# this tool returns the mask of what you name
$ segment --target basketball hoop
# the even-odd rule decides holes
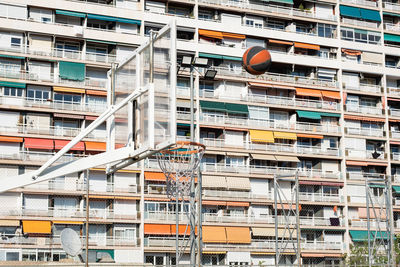
[[[187,196],[190,194],[191,179],[193,179],[195,172],[199,166],[206,147],[201,143],[185,141],[178,141],[176,144],[167,149],[160,151],[157,155],[158,164],[166,177],[167,193],[168,197],[173,198],[173,197],[177,198]]]

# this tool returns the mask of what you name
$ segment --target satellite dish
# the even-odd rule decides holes
[[[61,242],[63,250],[69,255],[73,257],[79,255],[82,249],[82,244],[79,236],[73,229],[69,228],[66,228],[61,231]]]

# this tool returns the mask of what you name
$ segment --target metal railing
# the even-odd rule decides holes
[[[384,23],[384,28],[387,30],[391,31],[400,32],[400,25],[398,24],[388,23]]]
[[[351,112],[367,114],[378,115],[382,115],[383,113],[383,109],[378,107],[367,106],[357,105],[346,105],[345,108],[346,111]]]
[[[377,2],[373,1],[363,0],[341,0],[341,2],[350,3],[360,5],[362,6],[377,7]]]
[[[322,202],[336,202],[340,203],[344,202],[344,198],[342,195],[338,194],[317,193],[312,193],[300,192],[299,197],[300,201]]]
[[[400,88],[398,87],[387,87],[388,94],[390,95],[394,95],[399,96],[400,94]]]
[[[17,153],[8,153],[4,152],[0,153],[0,160],[12,160],[29,161],[33,161],[42,162],[47,161],[47,160],[55,155],[55,153],[51,152],[40,152],[24,151],[20,151]],[[74,154],[64,154],[57,162],[59,163],[72,161],[83,157],[85,157],[88,155]]]
[[[369,159],[383,160],[386,158],[386,154],[382,151],[378,151],[376,152],[380,155],[375,155],[375,157],[374,159],[374,155],[373,155],[375,151],[373,150],[362,150],[350,149],[346,149],[346,154],[347,156],[352,158]]]
[[[377,29],[379,27],[379,23],[375,22],[365,21],[355,19],[345,18],[347,17],[342,17],[341,20],[342,23],[347,24],[364,27],[372,28]]]
[[[366,219],[354,218],[350,218],[349,220],[349,224],[352,228],[353,227],[367,228],[368,220]],[[370,226],[373,228],[377,228],[378,226],[384,229],[386,228],[386,222],[382,221],[378,224],[378,222],[377,221],[372,219],[371,221],[370,219]]]
[[[389,10],[400,11],[400,6],[399,4],[387,1],[385,1],[384,0],[383,5],[384,8]]]
[[[379,85],[367,84],[362,84],[362,83],[358,85],[360,86],[353,86],[346,84],[344,84],[344,86],[345,88],[350,90],[366,92],[377,93],[381,93],[381,88],[383,88]]]
[[[350,135],[358,135],[367,136],[384,137],[385,135],[385,133],[383,129],[365,128],[361,128],[345,127],[345,132]]]
[[[385,176],[385,174],[374,173],[360,172],[351,172],[347,171],[347,178],[350,180],[364,180],[372,178],[375,179],[383,179]]]

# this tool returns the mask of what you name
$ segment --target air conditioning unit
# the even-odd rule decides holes
[[[83,36],[83,26],[74,26],[74,34],[77,36]]]

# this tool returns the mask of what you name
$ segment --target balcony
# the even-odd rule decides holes
[[[367,228],[368,226],[368,221],[367,219],[351,218],[350,217],[349,222],[350,227],[354,227]],[[386,223],[385,221],[381,221],[378,225],[378,223],[375,219],[371,219],[373,220],[370,220],[370,227],[373,228],[377,228],[378,226],[384,229],[386,228]],[[376,212],[379,213],[379,211]]]
[[[393,161],[400,161],[400,152],[392,152],[391,155],[391,157]]]
[[[369,28],[378,29],[379,27],[379,23],[375,22],[368,21],[364,21],[355,19],[345,18],[347,17],[343,17],[342,16],[341,21],[343,24],[347,24],[361,27],[365,27]]]
[[[383,1],[383,7],[386,9],[396,11],[400,11],[400,5],[398,3],[394,3],[387,1]]]
[[[362,150],[350,149],[346,149],[346,154],[349,158],[368,159],[380,160],[384,160],[387,158],[386,155],[387,154],[382,151],[377,151],[379,154],[380,152],[379,156],[374,158],[373,154],[374,154],[375,151],[373,150]]]
[[[398,131],[392,130],[394,131],[390,131],[390,136],[391,138],[400,139],[400,131]]]
[[[290,84],[294,86],[298,86],[300,84],[310,86],[337,88],[337,81],[329,81],[321,79],[310,78],[306,77],[289,75],[276,73],[266,73],[261,75],[255,76],[248,73],[241,68],[230,68],[227,66],[220,66],[218,67],[212,67],[219,72],[218,73],[217,76],[227,76],[231,77],[240,78],[254,79],[266,81],[282,83],[286,83]]]
[[[261,103],[265,104],[285,106],[286,107],[303,108],[322,109],[327,110],[338,111],[340,107],[337,102],[327,101],[321,101],[306,99],[299,99],[286,97],[282,97],[266,95],[258,95],[252,94],[239,97],[235,97],[227,95],[218,95],[218,93],[212,90],[200,90],[200,97],[215,99],[239,100],[252,103]]]
[[[400,109],[390,108],[389,109],[389,115],[392,116],[396,116],[396,117],[400,116]]]
[[[349,3],[362,6],[375,7],[377,7],[377,2],[373,1],[363,0],[341,0],[341,2],[345,3]]]
[[[385,133],[383,129],[369,128],[359,128],[345,127],[345,133],[349,135],[354,135],[367,136],[380,137],[384,137],[385,135]]]
[[[343,196],[338,194],[318,193],[312,193],[300,192],[299,196],[299,200],[302,201],[321,202],[344,203],[344,198]]]
[[[378,115],[382,115],[384,110],[382,108],[371,106],[355,105],[351,105],[351,104],[345,106],[345,110],[348,112],[360,113],[365,114]]]
[[[360,83],[359,86],[354,86],[348,85],[344,83],[344,88],[348,90],[359,91],[361,92],[376,93],[380,94],[382,91],[382,87],[379,85],[368,84],[364,84]]]
[[[253,196],[253,194],[249,191],[240,191],[220,190],[215,190],[203,189],[203,196],[205,197],[209,197],[213,198],[217,197],[226,198],[247,199],[249,199],[255,197],[260,197],[264,199],[266,198],[271,199],[271,195],[265,195]]]
[[[385,178],[385,174],[374,173],[360,172],[351,172],[347,171],[347,179],[352,180],[357,180],[364,181],[368,179],[383,179]]]
[[[12,154],[3,152],[4,153],[0,153],[0,160],[14,160],[25,161],[40,162],[44,162],[46,161],[55,155],[55,153],[51,152],[42,152],[22,151],[18,152],[20,153],[16,153]],[[88,155],[72,154],[65,154],[55,163],[59,163],[68,162],[79,159],[83,157],[86,157]]]
[[[398,87],[387,87],[387,91],[389,95],[398,96],[400,96],[400,88]]]
[[[384,24],[384,29],[389,31],[400,32],[400,26],[399,24],[385,23]]]

